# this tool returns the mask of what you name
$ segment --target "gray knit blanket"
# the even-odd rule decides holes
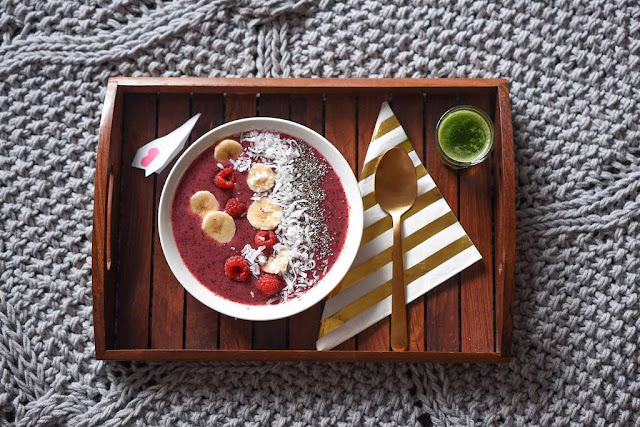
[[[512,1],[500,6],[481,0],[441,1],[301,0],[206,0],[197,2],[150,0],[28,1],[0,0],[0,425],[132,425],[321,426],[570,425],[640,425],[640,237],[640,8],[637,1]],[[413,364],[113,363],[94,360],[91,288],[91,245],[93,189],[100,113],[108,77],[122,76],[401,77],[506,77],[511,83],[517,169],[517,252],[513,360],[501,366]]]

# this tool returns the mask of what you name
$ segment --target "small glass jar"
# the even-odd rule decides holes
[[[494,144],[494,126],[489,116],[479,108],[468,105],[461,105],[446,111],[437,123],[435,133],[436,145],[442,161],[448,167],[454,169],[464,169],[484,161],[492,151]]]

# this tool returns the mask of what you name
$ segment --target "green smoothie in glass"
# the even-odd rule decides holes
[[[493,125],[488,115],[478,108],[471,106],[460,106],[449,110],[440,119],[436,128],[436,139],[438,151],[444,164],[455,169],[462,169],[479,163],[487,158],[493,147],[494,139],[494,132]]]

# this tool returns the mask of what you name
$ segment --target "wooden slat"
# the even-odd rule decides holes
[[[494,149],[495,201],[494,199],[495,213],[495,276],[496,330],[496,349],[502,356],[509,357],[511,352],[512,329],[514,298],[514,279],[516,230],[515,221],[515,170],[514,159],[513,130],[511,120],[511,111],[508,87],[506,83],[498,87],[496,105],[496,141]]]
[[[157,215],[160,198],[167,177],[177,158],[176,158],[159,174],[155,174],[155,194],[154,225],[153,262],[153,274],[151,303],[151,348],[164,349],[171,349],[182,348],[183,342],[184,289],[173,274],[166,260],[161,246],[157,221]],[[189,94],[179,94],[160,94],[158,100],[158,137],[166,135],[174,130],[189,119],[190,100]]]
[[[237,319],[224,315],[220,315],[220,320],[219,324],[220,330],[220,348],[232,350],[243,349],[251,349],[252,337],[252,323],[249,321]],[[256,110],[256,95],[227,95],[225,101],[225,120],[227,122],[242,118],[255,116]]]
[[[493,276],[492,247],[492,172],[491,166],[492,156],[483,162],[460,172],[460,222],[481,254],[483,259],[462,272],[460,290],[461,318],[461,339],[463,352],[485,352],[494,350]],[[493,111],[489,111],[490,101],[487,96],[477,95],[465,95],[460,98],[461,103],[475,106],[493,116]]]
[[[253,322],[253,349],[266,349],[271,350],[286,349],[287,345],[287,319],[280,319],[272,321],[259,321]],[[261,95],[259,102],[259,110],[260,116],[274,117],[288,119],[289,117],[289,102],[288,95]]]
[[[426,349],[432,351],[447,351],[452,352],[459,351],[460,318],[459,313],[459,274],[443,283],[427,294],[426,301]],[[458,104],[456,96],[426,96],[426,167],[453,212],[458,216],[458,174],[442,165],[436,146],[435,133],[436,124],[444,112]]]
[[[218,335],[219,313],[209,308],[201,303],[188,293],[186,293],[186,317],[185,340],[185,348],[190,349],[215,349],[218,345]],[[223,104],[224,100],[222,95],[194,94],[191,99],[191,115],[201,113],[201,116],[195,126],[190,139],[194,141],[212,128],[216,127],[223,123]]]
[[[381,94],[377,95],[373,95],[359,96],[358,101],[358,163],[357,170],[359,174],[364,164],[367,149],[371,140],[376,121],[382,102],[388,100],[388,94]],[[360,333],[357,338],[359,350],[370,351],[388,351],[390,347],[389,341],[390,321],[389,317],[386,317]]]
[[[425,147],[424,132],[424,99],[421,93],[412,95],[398,95],[394,96],[392,106],[393,110],[408,136],[414,148],[420,159],[424,162],[424,151]],[[407,312],[409,336],[409,340],[408,351],[423,351],[425,343],[425,304],[424,297],[421,297],[411,303],[407,308]]]
[[[299,350],[305,349],[310,350],[315,349],[315,344],[320,325],[320,321],[322,310],[322,303],[318,303],[312,307],[290,318],[289,325],[289,348]],[[291,95],[290,100],[291,119],[312,129],[321,134],[323,133],[323,108],[321,95]]]
[[[209,94],[193,94],[191,97],[191,115],[201,114],[200,118],[194,127],[190,139],[190,143],[194,142],[200,137],[212,129],[220,125],[224,122],[224,116],[223,112],[224,108],[224,99],[223,95]]]
[[[337,95],[331,94],[326,96],[325,113],[325,136],[341,153],[350,164],[355,174],[357,162],[356,149],[357,144],[356,125],[356,97],[352,95]],[[333,349],[335,350],[355,350],[355,336]]]
[[[156,94],[127,94],[124,99],[122,165],[119,193],[120,205],[119,222],[120,226],[119,253],[116,347],[124,349],[131,348],[148,348],[149,304],[152,252],[151,254],[153,220],[154,186],[153,180],[144,177],[144,171],[130,167],[137,150],[142,146],[156,137]]]

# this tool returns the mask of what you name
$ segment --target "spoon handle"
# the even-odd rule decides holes
[[[407,347],[407,327],[406,304],[404,276],[404,270],[401,229],[401,215],[393,215],[393,237],[394,235],[392,255],[393,263],[392,288],[392,302],[391,325],[391,346],[394,351],[404,351]]]

